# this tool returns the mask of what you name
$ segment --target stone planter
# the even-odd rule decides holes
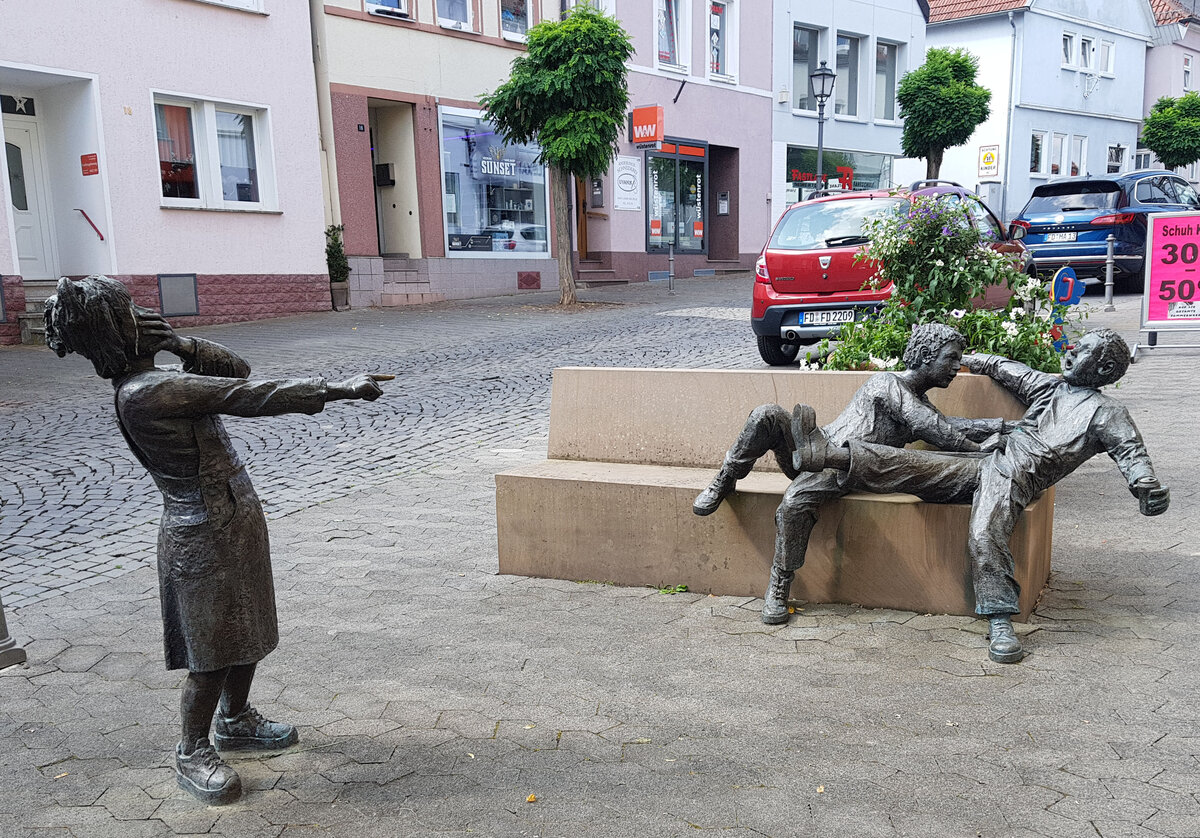
[[[336,282],[331,281],[330,286],[333,309],[337,311],[344,311],[350,309],[349,298],[349,285],[348,281]]]

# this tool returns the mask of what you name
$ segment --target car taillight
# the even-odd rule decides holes
[[[1093,219],[1089,224],[1096,225],[1113,225],[1128,224],[1134,222],[1137,216],[1135,213],[1122,213],[1102,216]]]
[[[760,256],[755,265],[755,277],[757,282],[770,283],[770,277],[766,267],[765,256]]]

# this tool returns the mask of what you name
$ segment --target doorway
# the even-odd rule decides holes
[[[8,171],[7,193],[13,209],[14,229],[21,277],[26,280],[41,280],[58,278],[58,267],[53,236],[52,215],[46,183],[43,153],[37,121],[5,115],[3,122],[5,152]]]

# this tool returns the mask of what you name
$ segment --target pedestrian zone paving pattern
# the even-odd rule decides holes
[[[234,757],[248,793],[236,806],[206,809],[175,787],[170,752],[177,733],[180,674],[163,671],[153,550],[159,497],[120,440],[111,417],[111,391],[82,361],[31,348],[0,349],[0,435],[7,455],[0,485],[0,581],[12,634],[29,652],[29,665],[0,671],[0,836],[693,836],[1200,836],[1200,656],[1194,636],[1200,616],[1195,417],[1200,399],[1192,390],[1200,353],[1152,349],[1133,366],[1117,393],[1134,414],[1174,502],[1166,516],[1143,519],[1108,457],[1095,458],[1058,487],[1052,580],[1030,625],[1018,626],[1032,654],[1015,667],[990,663],[978,620],[802,602],[788,626],[766,627],[757,618],[762,600],[497,575],[493,473],[545,454],[551,369],[565,364],[762,368],[744,315],[752,278],[680,281],[673,296],[659,286],[584,292],[596,305],[565,313],[537,298],[433,305],[410,310],[334,313],[198,330],[248,356],[257,376],[391,372],[399,376],[375,404],[332,404],[321,414],[228,422],[270,515],[282,644],[261,666],[253,698],[268,715],[300,725],[301,744],[285,753]],[[1137,300],[1122,296],[1116,313],[1095,312],[1089,320],[1136,337]]]

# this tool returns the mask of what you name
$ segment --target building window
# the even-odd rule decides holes
[[[1120,173],[1123,168],[1127,148],[1119,144],[1109,144],[1107,148],[1107,164],[1106,173],[1111,174]]]
[[[1135,152],[1134,157],[1134,169],[1137,170],[1152,168],[1152,153],[1143,147],[1139,147]]]
[[[736,75],[735,67],[733,62],[736,39],[734,15],[734,4],[725,0],[712,0],[709,4],[708,53],[710,75],[730,79]]]
[[[444,108],[441,112],[440,136],[443,165],[443,209],[447,251],[450,256],[508,255],[527,256],[531,253],[547,254],[547,183],[545,167],[537,161],[541,150],[535,145],[514,145],[506,143],[495,131],[494,126],[472,111]]]
[[[1075,34],[1064,32],[1062,36],[1062,49],[1061,62],[1064,67],[1075,67]]]
[[[860,39],[839,33],[837,39],[836,71],[837,75],[834,92],[834,113],[843,115],[858,116],[859,52]]]
[[[679,0],[657,0],[657,56],[659,64],[682,69],[686,64],[683,50],[687,41],[682,37],[683,31],[680,18]]]
[[[532,4],[527,0],[501,0],[501,30],[503,36],[523,39],[531,25],[531,12]]]
[[[1066,166],[1067,135],[1055,133],[1052,137],[1051,153],[1050,160],[1050,174],[1055,175],[1066,174]]]
[[[1086,160],[1087,138],[1082,136],[1074,135],[1071,142],[1070,173],[1073,176],[1087,174]]]
[[[894,44],[877,42],[876,51],[875,118],[879,120],[895,120],[895,111],[896,75],[898,47]]]
[[[1186,92],[1192,90],[1192,74],[1193,56],[1186,53],[1183,57],[1183,87]]]
[[[819,42],[820,31],[795,24],[793,30],[793,97],[794,107],[799,110],[816,111],[816,102],[812,95],[810,75],[818,68]]]
[[[1099,50],[1099,59],[1097,65],[1097,69],[1099,73],[1107,75],[1113,75],[1114,59],[1114,42],[1101,40]]]
[[[667,252],[672,246],[676,252],[706,253],[705,223],[706,219],[707,166],[707,147],[702,144],[668,139],[662,143],[661,151],[647,152],[646,160],[648,200],[647,227],[647,252]]]
[[[265,110],[207,102],[155,98],[155,121],[163,205],[205,208],[264,209],[273,207]]]
[[[1093,39],[1089,37],[1081,37],[1080,42],[1079,67],[1082,70],[1092,70],[1093,46]]]
[[[1044,174],[1046,163],[1046,146],[1048,137],[1046,131],[1034,131],[1031,135],[1031,145],[1029,173]]]
[[[471,12],[469,0],[436,0],[438,23],[444,27],[465,30],[471,30]]]

